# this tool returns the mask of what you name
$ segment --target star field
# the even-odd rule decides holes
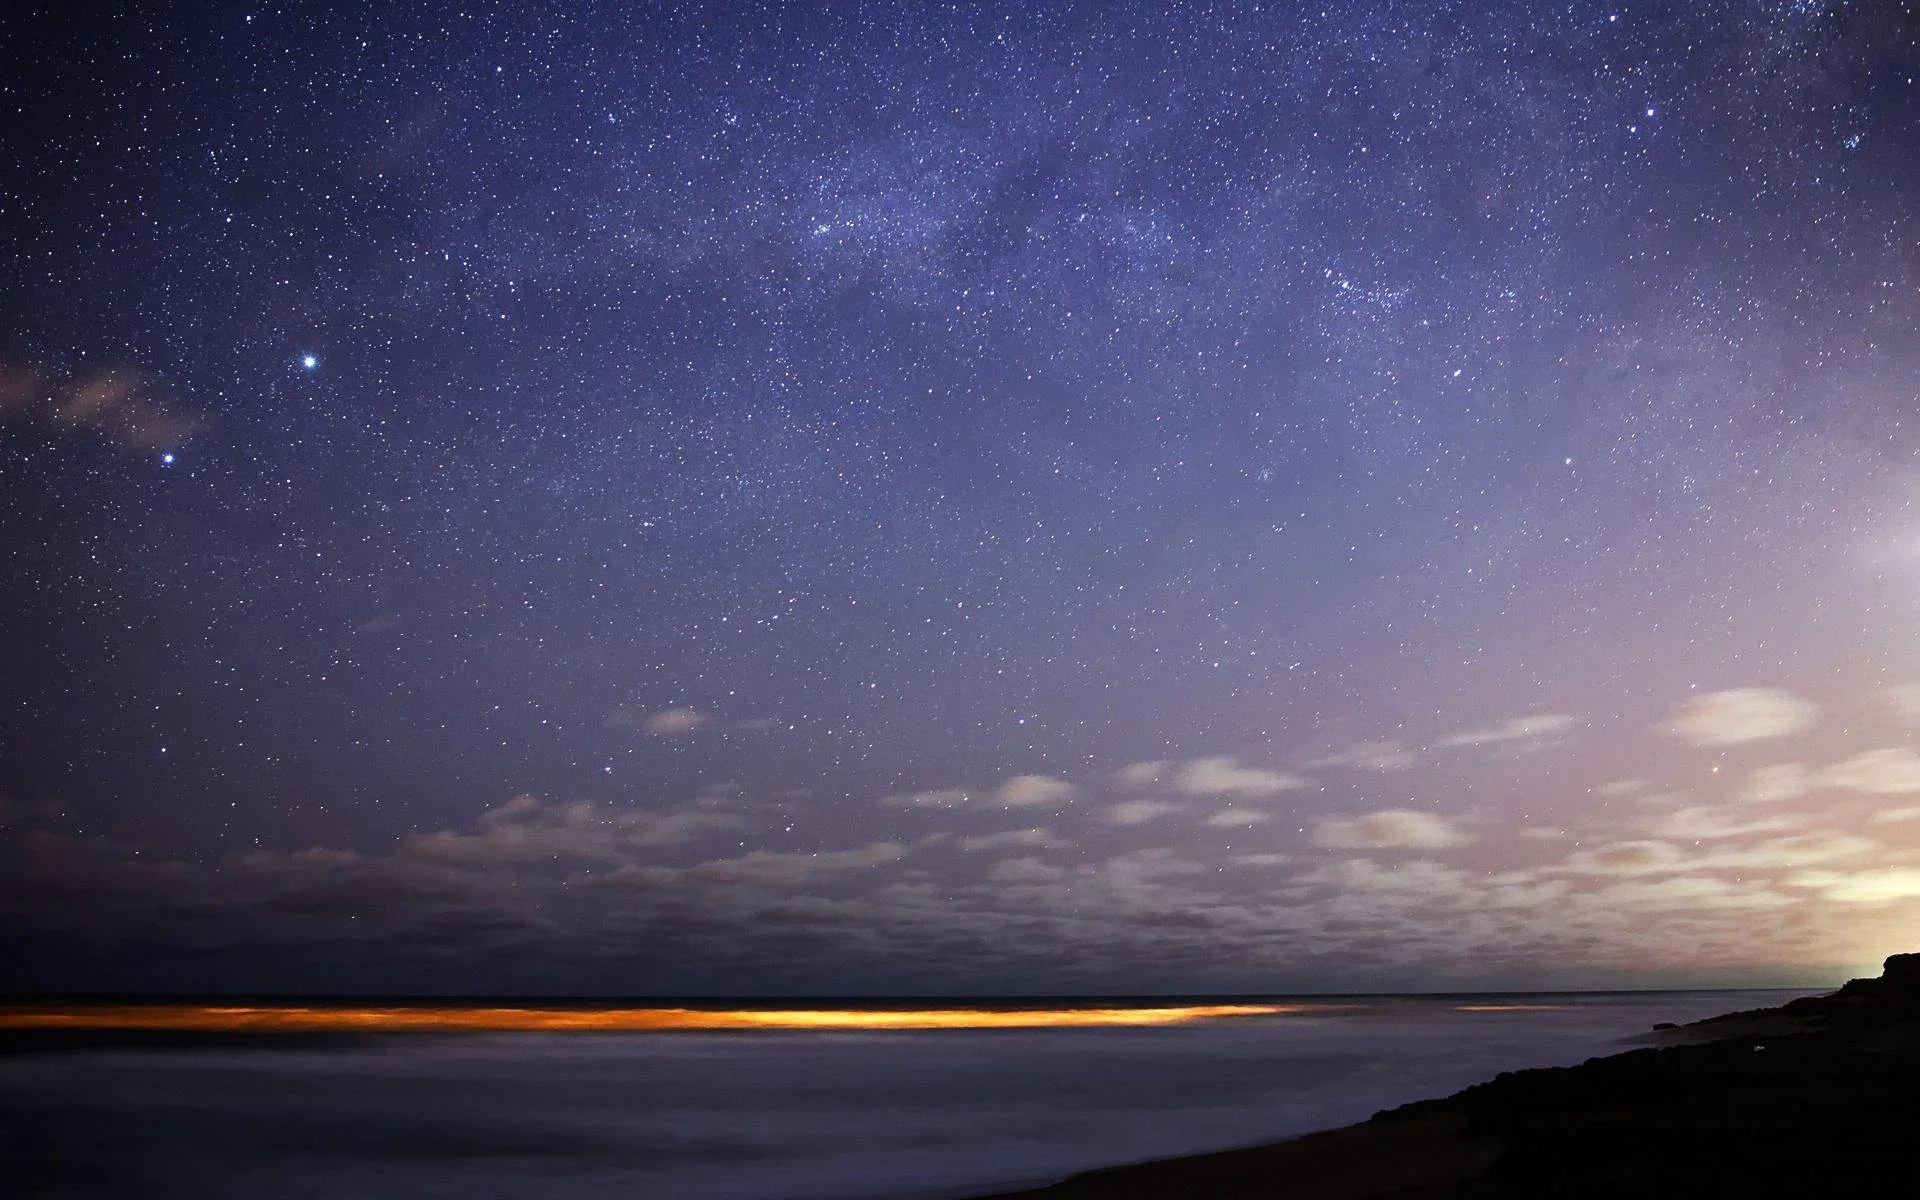
[[[666,991],[1206,990],[1790,980],[1879,959],[1920,905],[1919,641],[1920,13],[1902,3],[1481,4],[1315,4],[301,6],[210,2],[107,17],[32,5],[0,18],[0,142],[0,613],[0,909],[27,987]]]

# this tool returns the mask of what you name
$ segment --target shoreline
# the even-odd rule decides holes
[[[1377,1112],[1367,1121],[1255,1146],[1100,1168],[1041,1184],[973,1196],[970,1200],[1274,1200],[1465,1200],[1482,1197],[1818,1196],[1849,1188],[1908,1184],[1920,1193],[1920,1156],[1907,1149],[1920,1123],[1920,954],[1891,956],[1881,977],[1851,981],[1833,993],[1656,1029],[1634,1040],[1642,1045],[1573,1065],[1507,1072],[1443,1098],[1417,1101]]]

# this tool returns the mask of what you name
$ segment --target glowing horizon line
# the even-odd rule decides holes
[[[154,1005],[0,1008],[0,1030],[130,1030],[200,1032],[603,1032],[677,1030],[821,1029],[909,1030],[934,1029],[1163,1026],[1217,1019],[1327,1011],[1346,1005],[1219,1005],[1178,1007],[1002,1010],[971,1008],[904,1010],[821,1009],[709,1010],[683,1008],[549,1009],[500,1006],[468,1008]]]

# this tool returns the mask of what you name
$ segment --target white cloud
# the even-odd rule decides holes
[[[1847,873],[1821,872],[1801,872],[1787,881],[1793,886],[1819,890],[1827,900],[1843,903],[1878,903],[1920,897],[1920,869],[1893,867]]]
[[[989,882],[1006,885],[1046,885],[1062,882],[1070,875],[1066,869],[1034,858],[1027,857],[1003,860],[996,863],[988,870],[986,877]]]
[[[1011,847],[1050,848],[1067,848],[1072,844],[1055,836],[1047,828],[1029,828],[978,836],[964,837],[959,840],[960,849],[971,852]]]
[[[611,713],[604,724],[610,727],[632,727],[655,737],[673,737],[695,732],[709,723],[707,715],[692,709],[675,707],[647,713],[623,709]]]
[[[1103,814],[1104,818],[1111,823],[1123,825],[1141,824],[1164,816],[1183,811],[1180,805],[1152,799],[1137,799],[1121,802],[1110,807]]]
[[[1578,717],[1567,714],[1541,713],[1509,718],[1489,727],[1462,731],[1442,737],[1439,744],[1450,747],[1474,747],[1521,741],[1539,741],[1568,734],[1579,725]]]
[[[1739,809],[1697,805],[1653,818],[1647,824],[1646,831],[1654,837],[1681,840],[1711,840],[1782,831],[1798,827],[1804,823],[1799,817],[1773,816],[1742,820]]]
[[[1628,875],[1679,871],[1687,868],[1686,856],[1678,847],[1663,841],[1630,841],[1612,843],[1575,852],[1562,864],[1564,870],[1577,874]]]
[[[1114,773],[1115,780],[1122,787],[1139,790],[1155,787],[1163,782],[1172,772],[1176,764],[1169,760],[1153,760],[1134,763],[1121,768]]]
[[[1885,688],[1878,694],[1882,704],[1899,719],[1908,724],[1920,726],[1920,683],[1910,683]]]
[[[1827,767],[1821,773],[1821,780],[1828,786],[1870,795],[1896,795],[1920,792],[1920,757],[1903,747],[1867,751]]]
[[[1008,807],[1030,807],[1069,802],[1077,795],[1078,789],[1065,779],[1046,775],[1028,774],[1008,778],[997,791],[994,798],[1001,804]]]
[[[1205,826],[1220,828],[1242,828],[1265,822],[1271,819],[1271,815],[1262,810],[1243,807],[1230,807],[1211,814],[1202,822]]]
[[[1345,767],[1374,772],[1387,772],[1407,769],[1417,765],[1418,759],[1397,742],[1385,740],[1359,743],[1306,763],[1309,769],[1323,769]]]
[[[1741,869],[1781,869],[1854,857],[1881,849],[1880,842],[1854,836],[1830,833],[1808,833],[1763,841],[1752,845],[1718,850],[1700,860],[1702,866]]]
[[[1791,868],[1856,856],[1879,848],[1878,842],[1840,834],[1807,833],[1695,853],[1667,841],[1630,841],[1613,843],[1571,854],[1556,870],[1573,874],[1620,875],[1675,874],[1690,871],[1718,869],[1741,870],[1763,870]]]
[[[1701,747],[1739,744],[1784,736],[1809,728],[1818,713],[1814,706],[1791,693],[1773,688],[1739,688],[1703,694],[1692,698],[1662,727],[1666,734]]]
[[[1404,848],[1437,849],[1461,845],[1471,840],[1444,818],[1430,813],[1408,810],[1386,810],[1349,820],[1333,820],[1322,822],[1313,833],[1313,842],[1322,847],[1348,849],[1383,849]]]
[[[1166,848],[1148,848],[1119,855],[1109,859],[1102,865],[1102,873],[1115,883],[1123,887],[1136,886],[1163,877],[1206,873],[1207,868],[1195,861],[1183,857]]]
[[[520,795],[483,813],[473,834],[444,831],[409,835],[400,843],[399,852],[413,859],[480,865],[566,858],[617,860],[639,848],[683,843],[706,831],[739,829],[747,823],[736,813],[717,811],[712,805],[661,812],[600,806],[584,801],[553,805],[531,795]]]
[[[1800,799],[1813,789],[1812,775],[1802,763],[1789,762],[1759,767],[1753,771],[1739,793],[1740,800],[1752,803],[1769,803]]]
[[[934,789],[914,792],[892,794],[882,798],[882,804],[900,807],[941,808],[954,808],[967,804],[970,798],[968,793],[961,789]]]
[[[1595,786],[1592,791],[1603,798],[1621,798],[1645,791],[1651,786],[1648,780],[1641,778],[1629,778],[1605,782]]]
[[[877,842],[849,850],[813,853],[780,853],[756,851],[735,858],[705,862],[689,870],[689,875],[707,882],[794,883],[819,875],[870,868],[898,861],[906,854],[908,847],[894,842]]]
[[[1323,863],[1298,877],[1294,883],[1332,886],[1343,892],[1417,894],[1463,900],[1470,894],[1465,872],[1427,860],[1414,860],[1386,866],[1371,859],[1337,859]]]
[[[1187,763],[1179,772],[1175,782],[1176,789],[1191,795],[1220,795],[1265,796],[1309,786],[1310,780],[1286,773],[1238,766],[1233,757],[1220,756],[1197,759]]]
[[[1775,908],[1794,903],[1793,898],[1763,887],[1731,883],[1718,877],[1681,875],[1658,880],[1632,879],[1612,884],[1593,894],[1593,899],[1601,904],[1650,909],[1678,909],[1690,915],[1702,909],[1754,909]]]
[[[1920,819],[1920,807],[1909,806],[1880,811],[1873,816],[1872,820],[1876,823],[1897,823]]]

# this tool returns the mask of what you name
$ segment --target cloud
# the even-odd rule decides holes
[[[1010,847],[1051,848],[1063,849],[1071,847],[1071,843],[1057,837],[1049,829],[1036,827],[961,838],[958,843],[962,850],[972,852]]]
[[[608,716],[604,723],[607,728],[632,728],[656,737],[675,737],[695,732],[710,723],[710,717],[694,709],[675,707],[648,713],[625,709],[616,710]]]
[[[1197,861],[1185,858],[1167,848],[1149,848],[1118,855],[1107,860],[1101,867],[1103,875],[1124,887],[1143,884],[1166,877],[1204,874],[1209,869]]]
[[[1309,786],[1311,781],[1291,774],[1239,766],[1232,756],[1219,756],[1193,760],[1180,769],[1174,781],[1175,789],[1190,795],[1207,796],[1221,795],[1264,796]]]
[[[1787,880],[1791,886],[1819,890],[1827,900],[1841,903],[1868,904],[1920,897],[1920,868],[1890,867],[1846,873],[1820,872],[1802,872]]]
[[[475,833],[465,834],[448,830],[410,835],[401,841],[398,853],[413,858],[475,866],[567,858],[608,861],[621,859],[636,849],[683,843],[706,831],[735,830],[747,824],[739,814],[708,806],[662,811],[611,808],[584,801],[556,805],[533,795],[520,795],[483,813]]]
[[[1538,742],[1566,735],[1578,726],[1579,718],[1568,714],[1538,713],[1510,718],[1489,727],[1462,731],[1442,737],[1438,744],[1450,747],[1476,747],[1515,742]]]
[[[1353,849],[1437,849],[1462,845],[1471,840],[1444,818],[1430,813],[1407,810],[1386,810],[1349,820],[1333,820],[1322,822],[1312,836],[1314,844],[1328,848]]]
[[[0,422],[18,420],[103,435],[131,453],[145,454],[177,447],[200,427],[200,419],[177,411],[154,395],[151,376],[130,368],[109,369],[63,381],[46,372],[28,366],[0,363]]]
[[[1899,795],[1920,792],[1920,757],[1902,747],[1867,751],[1828,766],[1821,772],[1820,779],[1825,785],[1868,795]]]
[[[1126,825],[1140,824],[1183,811],[1182,806],[1164,801],[1148,799],[1137,799],[1121,802],[1111,806],[1102,813],[1104,819],[1113,824]]]
[[[969,802],[970,794],[962,789],[938,789],[894,794],[883,797],[880,803],[901,807],[940,808],[957,808]]]
[[[1673,909],[1690,912],[1702,909],[1760,909],[1777,908],[1795,903],[1794,898],[1764,887],[1731,882],[1714,876],[1679,875],[1657,880],[1626,880],[1612,884],[1593,894],[1593,900],[1603,905],[1632,908]]]
[[[1900,720],[1910,725],[1920,726],[1920,682],[1887,687],[1881,691],[1878,698],[1884,707]]]
[[[1335,860],[1323,863],[1295,879],[1295,884],[1331,886],[1343,892],[1415,894],[1463,899],[1469,894],[1465,872],[1426,860],[1415,860],[1386,866],[1369,858]]]
[[[1723,839],[1797,828],[1805,822],[1799,817],[1773,816],[1742,820],[1739,809],[1706,806],[1694,806],[1656,817],[1648,822],[1646,831],[1654,837],[1681,840],[1702,840]]]
[[[1787,691],[1769,688],[1741,688],[1708,693],[1691,698],[1661,729],[1671,736],[1701,747],[1739,744],[1785,736],[1808,728],[1817,716],[1817,708]]]
[[[1844,834],[1814,832],[1773,839],[1746,846],[1718,849],[1700,859],[1701,866],[1734,869],[1781,869],[1854,857],[1880,850],[1880,842]]]
[[[0,832],[34,828],[54,822],[69,815],[62,807],[49,802],[24,802],[0,793]]]
[[[1357,744],[1306,763],[1309,769],[1324,769],[1344,767],[1374,772],[1387,772],[1408,769],[1418,764],[1418,759],[1396,741],[1371,741]]]
[[[1739,799],[1751,803],[1769,803],[1800,799],[1813,789],[1812,775],[1804,765],[1796,762],[1790,762],[1759,767],[1754,770],[1740,790]]]
[[[1026,886],[1056,884],[1068,878],[1069,872],[1063,868],[1032,857],[1001,860],[988,869],[985,879],[994,884]]]
[[[1130,764],[1115,771],[1114,778],[1117,784],[1125,788],[1137,790],[1151,788],[1160,785],[1172,771],[1176,764],[1169,760],[1153,760]]]
[[[1631,841],[1613,843],[1574,853],[1562,864],[1562,869],[1577,874],[1626,875],[1680,871],[1686,868],[1686,856],[1678,847],[1664,841]]]
[[[639,725],[644,732],[655,737],[674,737],[694,732],[706,725],[710,719],[704,714],[688,708],[669,708],[646,715]]]
[[[893,842],[877,842],[849,850],[808,853],[783,853],[756,851],[734,858],[704,862],[688,870],[687,875],[706,883],[797,883],[820,875],[861,870],[896,862],[905,856],[909,847]]]
[[[1809,833],[1694,853],[1667,841],[1633,841],[1613,843],[1571,854],[1556,870],[1574,874],[1615,875],[1661,874],[1714,869],[1741,870],[1783,869],[1856,856],[1878,849],[1880,844],[1867,839],[1829,833]]]
[[[1008,778],[996,791],[994,799],[1006,807],[1032,807],[1071,802],[1078,795],[1078,789],[1069,781],[1053,776],[1029,774]]]
[[[1604,798],[1619,798],[1633,795],[1651,788],[1650,782],[1643,778],[1625,778],[1602,783],[1593,788],[1594,793]]]
[[[1211,814],[1201,824],[1217,828],[1239,828],[1248,827],[1271,820],[1271,815],[1263,810],[1244,807],[1230,807]]]

